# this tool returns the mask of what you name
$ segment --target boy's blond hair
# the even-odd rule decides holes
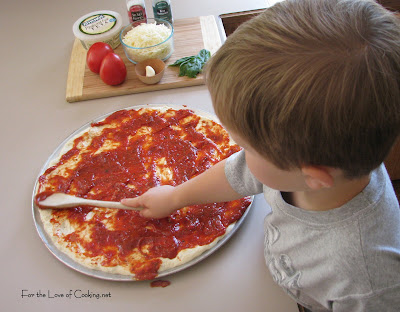
[[[287,0],[277,4],[238,28],[210,60],[205,70],[206,83],[210,91],[215,111],[222,123],[245,139],[251,146],[281,169],[291,169],[306,165],[327,166],[342,169],[348,178],[357,177],[367,174],[382,163],[399,133],[400,127],[400,25],[397,17],[373,1],[364,0]]]

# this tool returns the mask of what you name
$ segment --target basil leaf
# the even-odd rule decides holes
[[[205,49],[203,49],[198,53],[197,57],[201,59],[204,63],[207,62],[211,55],[209,51]]]
[[[202,69],[203,65],[202,61],[196,58],[192,60],[181,65],[180,68],[180,76],[184,76],[185,75],[191,78],[196,78],[198,73],[200,73],[201,69]]]
[[[168,66],[178,66],[185,62],[189,61],[194,58],[194,56],[190,56],[188,57],[184,57],[180,59],[179,59],[174,63]]]
[[[191,78],[196,78],[199,73],[201,72],[204,65],[207,62],[211,55],[209,51],[205,49],[203,49],[195,56],[184,57],[180,59],[179,59],[174,63],[168,66],[179,66],[180,68],[179,72],[179,76],[187,76]]]

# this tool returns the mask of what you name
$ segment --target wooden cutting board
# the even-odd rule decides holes
[[[79,40],[75,39],[72,50],[69,67],[66,91],[66,101],[71,102],[122,95],[167,89],[198,85],[204,84],[203,78],[201,74],[195,78],[179,77],[179,67],[166,67],[164,76],[158,84],[152,85],[147,85],[143,83],[136,77],[134,65],[127,59],[121,45],[114,51],[121,56],[127,68],[127,78],[123,84],[116,86],[109,86],[102,82],[99,75],[91,72],[86,65],[86,55],[87,51],[83,48]],[[201,17],[182,19],[174,21],[174,51],[172,55],[166,62],[167,65],[174,63],[178,59],[186,56],[195,55],[203,48],[209,50],[213,54],[221,45],[221,41],[217,25],[214,16],[201,16]]]

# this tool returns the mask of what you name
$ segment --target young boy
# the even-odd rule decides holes
[[[400,24],[396,17],[371,0],[286,0],[274,6],[237,29],[208,63],[205,74],[216,114],[238,144],[244,147],[242,151],[221,162],[202,174],[176,187],[164,186],[151,189],[140,197],[122,200],[126,205],[146,207],[141,213],[144,217],[162,218],[187,205],[233,200],[248,195],[263,193],[272,210],[265,220],[265,256],[267,265],[277,283],[300,304],[313,311],[400,311],[400,213],[399,206],[383,162],[399,133],[400,127]]]

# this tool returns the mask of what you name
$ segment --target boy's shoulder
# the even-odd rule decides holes
[[[371,286],[377,289],[395,283],[400,284],[400,212],[399,203],[395,194],[389,177],[383,164],[379,169],[373,172],[371,178],[370,187],[364,192],[370,192],[363,197],[370,201],[369,206],[366,206],[365,212],[359,216],[359,223],[360,242],[362,249],[366,269],[371,280]]]

